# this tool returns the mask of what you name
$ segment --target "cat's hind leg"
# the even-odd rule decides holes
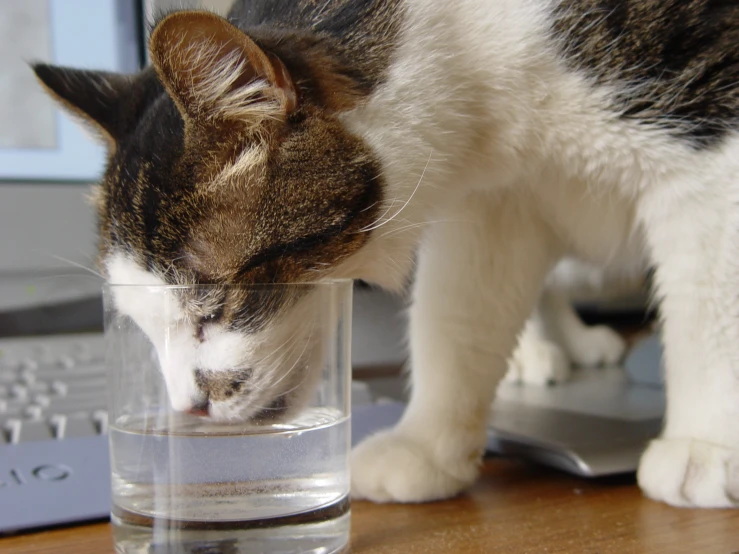
[[[580,318],[566,293],[548,289],[543,292],[537,308],[526,324],[513,355],[510,360],[506,377],[507,381],[534,385],[555,384],[566,381],[570,377],[572,364],[584,367],[592,367],[616,364],[623,356],[626,349],[626,342],[616,331],[604,325],[588,326]]]
[[[648,496],[677,506],[712,507],[739,507],[739,213],[736,188],[718,183],[712,190],[690,182],[687,187],[675,187],[644,199],[640,212],[656,267],[655,282],[661,301],[660,308],[665,346],[667,406],[665,425],[661,437],[650,444],[641,460],[638,473],[639,484]]]
[[[556,291],[546,291],[542,298],[542,315],[546,318],[545,325],[558,344],[563,348],[572,363],[582,367],[593,367],[616,364],[621,360],[626,350],[626,342],[616,331],[605,325],[587,326],[580,318],[567,295]]]
[[[544,308],[540,301],[539,305],[527,322],[518,339],[518,343],[509,361],[505,381],[538,386],[547,385],[552,385],[566,381],[569,377],[571,372],[571,364],[569,358],[557,342],[547,333],[541,312]]]
[[[536,211],[522,198],[513,195],[491,199],[481,193],[461,201],[445,218],[456,223],[436,223],[428,230],[420,251],[411,315],[412,395],[404,417],[395,428],[378,433],[361,443],[352,454],[352,495],[380,502],[394,501],[415,502],[451,497],[470,485],[477,476],[487,437],[486,428],[491,403],[520,329],[533,309],[548,271],[561,254],[559,245]]]

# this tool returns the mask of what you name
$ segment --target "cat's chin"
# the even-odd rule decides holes
[[[236,424],[245,423],[257,426],[264,426],[282,423],[288,419],[294,412],[283,394],[274,400],[265,407],[255,411],[247,406],[240,409],[238,407],[225,405],[221,406],[217,404],[213,405],[209,413],[203,418],[216,423]]]

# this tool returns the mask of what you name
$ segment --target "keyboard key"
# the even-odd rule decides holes
[[[33,371],[38,369],[40,363],[36,359],[32,358],[24,358],[20,363],[20,368],[24,370],[29,370]]]
[[[32,403],[42,406],[44,408],[48,407],[51,401],[51,397],[46,394],[37,394],[32,397],[31,400]]]
[[[11,444],[17,444],[27,442],[42,440],[48,440],[53,438],[52,430],[46,422],[42,420],[32,421],[33,420],[10,419],[5,424],[4,429],[8,439]]]
[[[10,396],[15,399],[24,400],[28,398],[28,389],[24,385],[17,383],[13,383],[15,384],[10,385]]]
[[[60,396],[64,396],[68,393],[69,386],[67,383],[57,380],[51,382],[50,389],[49,393]]]
[[[96,425],[99,434],[107,434],[108,430],[108,415],[107,411],[103,410],[97,410],[92,413],[92,418]]]
[[[23,415],[30,420],[39,420],[43,418],[44,407],[36,404],[27,405],[23,411]]]
[[[25,385],[29,385],[34,383],[38,380],[34,371],[24,370],[19,374],[17,378],[19,382]]]
[[[11,443],[20,436],[20,427],[22,423],[20,419],[10,419],[3,424],[1,429],[3,437],[6,441]]]
[[[70,356],[66,355],[60,357],[57,361],[57,366],[58,366],[64,369],[72,369],[77,365],[77,361]]]
[[[66,422],[66,415],[60,414],[55,414],[48,418],[48,421],[53,433],[55,439],[63,439]]]

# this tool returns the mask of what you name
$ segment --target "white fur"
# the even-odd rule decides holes
[[[368,245],[344,270],[394,287],[404,283],[416,245],[421,243],[411,325],[413,395],[405,416],[396,428],[368,439],[354,451],[352,483],[354,495],[380,501],[420,501],[452,495],[471,483],[477,473],[488,408],[521,328],[534,307],[548,272],[563,255],[571,255],[630,274],[643,270],[646,258],[657,266],[655,282],[665,321],[668,409],[664,437],[649,448],[640,468],[640,484],[651,497],[678,505],[707,506],[736,505],[739,477],[735,470],[739,447],[739,364],[735,353],[739,327],[735,305],[739,234],[739,139],[732,135],[718,150],[697,152],[669,136],[666,131],[621,120],[605,108],[611,89],[590,87],[588,78],[565,69],[545,35],[548,0],[461,0],[453,3],[430,0],[407,0],[409,22],[388,80],[367,105],[346,116],[346,124],[373,146],[384,165],[389,200],[405,207],[400,213],[390,209]],[[611,357],[579,351],[585,362]]]
[[[509,361],[505,379],[512,382],[521,383],[537,386],[554,384],[566,381],[570,377],[571,361],[556,339],[547,332],[539,312],[545,308],[541,305],[538,310],[530,317],[519,337],[517,345]]]
[[[535,385],[552,384],[567,380],[570,374],[571,365],[586,367],[593,367],[614,365],[622,358],[626,348],[626,342],[618,333],[604,325],[588,326],[583,323],[574,309],[569,296],[560,290],[554,289],[549,285],[542,295],[535,313],[527,322],[518,340],[517,345],[509,364],[505,380]],[[606,283],[603,277],[597,278],[594,272],[580,276],[571,275],[574,281],[578,277],[583,277],[595,288],[599,285],[606,287]]]
[[[203,330],[203,341],[198,338],[197,321],[190,312],[192,308],[176,288],[168,287],[162,278],[147,271],[131,257],[121,253],[112,253],[105,262],[110,283],[131,286],[113,287],[113,297],[116,309],[133,320],[146,334],[156,350],[172,408],[185,412],[202,402],[205,394],[197,388],[194,374],[197,369],[216,374],[250,367],[253,373],[246,384],[247,394],[236,394],[230,399],[210,403],[210,416],[217,420],[244,420],[260,412],[281,394],[290,395],[292,405],[301,405],[314,393],[313,386],[323,366],[324,349],[336,315],[325,309],[325,300],[318,291],[308,292],[291,308],[288,316],[274,318],[266,328],[255,333],[250,333],[231,330],[216,322],[208,324]]]
[[[612,365],[620,361],[626,351],[626,343],[620,335],[606,326],[599,325],[591,327],[584,324],[572,306],[573,301],[589,301],[626,300],[639,295],[642,299],[646,289],[645,277],[641,263],[634,263],[632,269],[636,273],[630,274],[629,268],[620,267],[617,273],[573,258],[566,258],[558,263],[554,270],[548,275],[544,290],[535,311],[521,333],[515,350],[509,362],[505,380],[533,385],[553,384],[567,380],[571,373],[571,366],[592,367]]]

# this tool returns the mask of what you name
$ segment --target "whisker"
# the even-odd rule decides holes
[[[280,396],[284,396],[289,394],[303,386],[307,380],[309,376],[309,372],[304,372],[301,380],[295,385],[291,388],[287,390],[280,393]],[[260,411],[279,410],[282,408],[272,408],[269,406],[263,406],[255,408]],[[272,385],[273,386],[280,382],[283,379],[292,372],[292,368],[282,378]],[[299,362],[302,357],[302,352],[301,355],[297,358],[296,363]],[[311,333],[311,337],[309,337],[309,342],[312,337],[312,331]],[[296,365],[294,363],[293,367]]]
[[[42,282],[46,282],[50,280],[65,279],[69,278],[74,279],[79,279],[83,277],[87,279],[95,279],[96,283],[98,280],[98,276],[90,275],[81,275],[78,273],[55,273],[47,275],[34,277],[29,280],[30,283]]]
[[[464,220],[440,219],[442,220],[436,220],[424,221],[410,224],[390,230],[381,235],[381,238],[385,238],[404,231],[438,223],[468,223]]]
[[[297,342],[300,335],[301,329],[297,328],[291,336],[277,348],[264,357],[264,361],[271,367],[278,366],[282,364],[287,356],[292,350]],[[255,391],[262,392],[275,385],[271,383],[267,383],[265,388],[258,382],[250,382],[250,387]]]
[[[380,223],[392,208],[398,200],[397,198],[393,198],[389,203],[385,211],[385,212],[381,215],[372,223],[365,227],[359,230],[361,232],[366,232],[371,230]]]
[[[55,259],[67,263],[73,266],[84,270],[104,280],[106,278],[99,272],[82,264],[57,255],[51,255]]]
[[[304,372],[303,375],[302,379],[296,385],[289,389],[281,393],[281,396],[285,396],[302,387],[308,379],[309,375],[309,372]]]
[[[271,364],[270,358],[273,358],[277,356],[281,356],[285,351],[292,348],[301,330],[300,328],[296,328],[290,337],[289,337],[281,344],[264,357],[264,360]]]
[[[403,204],[399,210],[391,217],[385,221],[361,229],[362,232],[368,232],[381,227],[392,221],[403,212],[410,203],[419,189],[429,166],[433,154],[430,154],[419,179],[413,191],[407,200]],[[382,217],[384,217],[384,213]]]
[[[278,380],[273,383],[271,383],[271,387],[275,387],[292,373],[295,368],[303,357],[313,337],[313,333],[315,329],[315,320],[313,322],[310,333],[308,337],[304,342],[303,348],[299,355],[295,359],[292,365]]]

